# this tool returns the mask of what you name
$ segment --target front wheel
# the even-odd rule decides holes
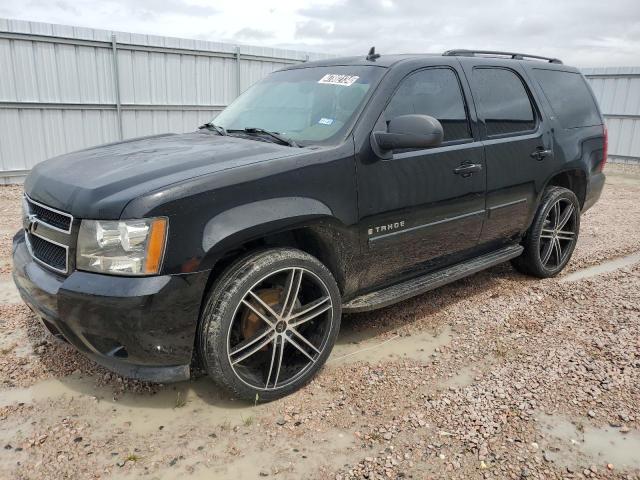
[[[575,194],[566,188],[553,186],[548,188],[545,192],[533,222],[526,234],[522,244],[524,248],[523,254],[512,261],[515,268],[523,273],[543,278],[555,276],[565,267],[571,257],[578,239],[580,224],[580,204]]]
[[[198,333],[199,354],[205,368],[214,381],[223,386],[240,398],[254,400],[271,400],[291,393],[306,384],[324,364],[332,349],[340,326],[341,298],[336,283],[328,269],[313,257],[301,251],[292,249],[272,249],[255,253],[236,262],[221,277],[207,298],[200,322]]]

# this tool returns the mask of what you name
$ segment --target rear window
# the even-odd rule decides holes
[[[589,126],[598,125],[602,123],[595,101],[583,77],[578,73],[541,69],[533,69],[534,74],[553,110],[563,127],[568,129]]]

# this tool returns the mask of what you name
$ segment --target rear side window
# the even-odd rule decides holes
[[[583,77],[578,73],[541,69],[533,69],[534,75],[541,87],[553,110],[563,127],[567,129],[587,126],[600,125],[602,122],[592,95]]]
[[[443,127],[444,137],[443,142],[469,139],[471,135],[461,88],[456,73],[448,68],[432,68],[415,72],[404,79],[388,105],[384,115],[387,122],[398,116],[409,114],[421,114],[431,116],[439,120]]]
[[[533,107],[526,89],[520,77],[510,70],[495,68],[476,68],[473,72],[474,89],[479,115],[485,122],[488,135],[514,134],[533,130],[536,125]]]

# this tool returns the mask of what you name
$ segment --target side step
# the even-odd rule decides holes
[[[509,260],[518,256],[522,253],[523,247],[519,245],[510,245],[465,262],[459,263],[447,268],[373,292],[357,297],[343,305],[342,310],[346,313],[351,313],[367,311],[385,307],[447,284]]]

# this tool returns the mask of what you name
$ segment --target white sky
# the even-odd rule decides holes
[[[562,58],[566,63],[578,66],[640,66],[640,0],[538,0],[534,1],[424,0],[265,0],[237,1],[217,0],[0,0],[0,17],[56,23],[114,30],[307,50],[337,54],[364,54],[372,44],[382,53],[438,52],[453,48],[476,48],[509,50]]]

